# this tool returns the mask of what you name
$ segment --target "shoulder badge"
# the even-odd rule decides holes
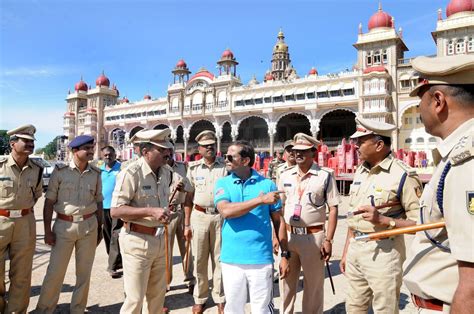
[[[407,173],[408,176],[412,177],[417,175],[417,173],[415,169],[407,165],[402,161],[398,159],[395,158],[396,163],[401,167],[403,171]]]
[[[134,174],[140,169],[141,165],[136,161],[132,161],[127,164],[125,168],[127,172],[131,173],[129,174]]]
[[[96,172],[100,174],[101,172],[100,168],[99,168],[93,164],[89,164],[91,169]]]
[[[455,166],[461,164],[466,161],[470,159],[474,156],[474,146],[473,139],[474,139],[472,135],[466,135],[462,137],[461,137],[459,141],[454,147],[449,156],[452,165]]]
[[[31,159],[32,158],[28,159],[36,166],[40,168],[40,169],[44,169],[44,167],[37,161],[39,160]]]
[[[67,164],[59,163],[58,162],[55,166],[55,169],[60,170],[67,168],[68,166]]]
[[[292,169],[295,169],[295,165],[289,167],[288,168],[282,169],[280,174],[281,174],[288,171]]]
[[[193,161],[189,162],[189,168],[191,168],[197,166],[201,164],[201,160],[196,160],[198,161]]]

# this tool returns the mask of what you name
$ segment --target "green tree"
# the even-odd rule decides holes
[[[44,153],[47,160],[48,159],[53,159],[56,157],[57,151],[57,141],[60,136],[57,136],[43,148],[40,148],[36,150],[36,153]]]
[[[9,137],[7,134],[7,130],[0,130],[0,155],[5,155],[9,153],[10,152],[9,141]]]

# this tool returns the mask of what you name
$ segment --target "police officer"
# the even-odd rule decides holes
[[[124,226],[121,231],[119,238],[124,274],[124,284],[125,300],[121,308],[120,313],[161,313],[163,309],[166,286],[165,268],[166,268],[164,224],[169,222],[168,199],[170,191],[171,179],[169,168],[165,167],[172,145],[169,141],[170,129],[152,130],[143,137],[136,137],[140,144],[141,157],[119,173],[112,200],[111,214],[113,218],[121,218],[124,222]]]
[[[291,140],[287,140],[289,141],[285,141],[283,148],[284,148],[283,157],[285,161],[285,162],[278,165],[276,169],[275,180],[276,184],[278,185],[281,174],[283,172],[290,168],[295,166],[296,164],[295,158],[293,150],[293,141]]]
[[[281,152],[280,151],[276,151],[274,154],[273,158],[269,165],[268,172],[268,176],[271,180],[275,181],[276,179],[277,170],[278,166],[284,163],[285,162],[282,158]]]
[[[170,148],[170,157],[168,160],[168,165],[172,171],[172,189],[178,189],[179,191],[171,202],[170,207],[172,211],[170,214],[170,222],[168,228],[170,245],[169,246],[169,251],[173,252],[175,236],[177,241],[180,253],[182,259],[184,275],[185,275],[184,281],[188,283],[188,289],[190,294],[192,294],[194,289],[195,281],[193,274],[193,267],[191,251],[186,252],[186,248],[190,243],[186,244],[186,241],[184,237],[184,205],[185,197],[187,192],[192,192],[193,188],[187,177],[187,169],[186,164],[174,160],[174,148]],[[170,283],[172,280],[172,270],[173,266],[172,261],[172,254],[169,254],[169,267],[168,271],[170,275]]]
[[[353,236],[400,227],[414,225],[417,217],[422,186],[416,172],[398,160],[393,157],[391,150],[391,134],[396,126],[386,123],[356,117],[357,131],[350,137],[356,140],[356,145],[360,158],[364,162],[357,168],[350,191],[349,209],[347,223],[349,227],[340,267],[349,282],[349,289],[346,302],[346,309],[348,313],[368,313],[371,300],[374,313],[398,313],[398,309],[402,274],[402,264],[405,258],[404,236],[399,236],[378,241],[364,242],[354,241]],[[360,214],[352,214],[356,211],[364,211]],[[383,207],[377,210],[375,206]]]
[[[214,205],[214,197],[213,192],[214,186],[218,179],[226,175],[225,162],[221,159],[216,157],[216,136],[214,132],[209,130],[205,130],[197,135],[195,139],[199,146],[198,149],[203,158],[201,160],[190,163],[187,176],[195,191],[187,194],[185,204],[185,237],[189,242],[192,238],[192,249],[194,256],[194,267],[196,274],[196,284],[193,295],[195,304],[192,309],[193,313],[203,313],[208,296],[208,264],[209,256],[211,259],[213,276],[213,285],[212,296],[214,301],[217,305],[219,313],[223,313],[225,299],[221,274],[220,260],[221,240],[221,233],[222,219]]]
[[[31,282],[32,264],[35,247],[36,228],[33,207],[42,194],[42,178],[43,168],[27,156],[34,152],[34,144],[36,128],[32,125],[25,125],[6,132],[10,136],[9,143],[12,154],[0,158],[0,313],[26,313],[28,307]],[[6,252],[10,259],[9,279],[10,283],[8,303],[5,299],[6,290],[5,283],[5,266]]]
[[[421,83],[409,95],[420,97],[419,111],[426,131],[434,136],[440,137],[441,141],[433,151],[433,157],[436,168],[421,197],[420,224],[445,220],[446,228],[432,230],[417,233],[409,251],[409,256],[404,266],[404,283],[412,294],[412,298],[420,313],[432,313],[438,311],[448,313],[472,313],[474,306],[474,159],[474,55],[457,55],[456,56],[428,58],[424,57],[416,58],[412,63],[413,68],[420,73]]]
[[[319,167],[314,161],[319,143],[315,138],[303,133],[299,133],[294,136],[293,150],[297,165],[282,173],[278,189],[285,192],[283,199],[284,207],[284,216],[288,233],[288,252],[281,252],[281,257],[288,259],[290,272],[287,277],[280,280],[280,292],[282,296],[282,312],[287,313],[293,313],[301,267],[304,272],[304,284],[302,313],[323,313],[324,299],[324,262],[329,260],[332,253],[332,245],[337,222],[338,205],[340,201],[333,170]],[[328,229],[325,232],[326,212],[327,207],[329,207]]]
[[[72,151],[73,158],[68,165],[57,164],[50,179],[43,212],[45,235],[45,243],[52,246],[50,260],[42,286],[40,295],[36,310],[39,313],[53,313],[57,304],[68,265],[73,249],[75,249],[76,269],[76,284],[72,296],[70,307],[70,313],[84,313],[86,308],[92,267],[95,255],[96,246],[100,237],[97,231],[102,229],[102,190],[100,177],[101,173],[99,169],[89,163],[94,157],[94,138],[87,135],[80,135],[69,143],[69,147]],[[51,225],[53,211],[56,211],[56,220],[52,229]]]

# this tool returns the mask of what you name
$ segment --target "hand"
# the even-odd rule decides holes
[[[185,186],[183,181],[180,181],[177,185],[176,187],[177,191],[182,192],[184,191],[184,186]]]
[[[263,192],[260,196],[261,198],[261,202],[264,204],[268,204],[271,205],[277,203],[280,199],[279,191],[273,191],[275,192],[270,192],[266,194],[263,194]]]
[[[193,234],[192,236],[192,231],[190,227],[185,227],[184,232],[184,237],[186,241],[191,241]]]
[[[56,236],[55,238],[55,233],[50,230],[46,230],[48,231],[45,231],[45,236],[44,240],[46,244],[50,246],[54,246],[55,244]]]
[[[282,279],[286,278],[290,271],[289,262],[287,258],[283,257],[282,257],[280,261],[279,270],[280,275],[280,279]]]
[[[346,254],[343,254],[342,258],[341,256],[340,265],[339,263],[340,270],[342,274],[345,274],[346,266]]]
[[[279,243],[278,239],[275,237],[272,238],[273,254],[278,255],[279,249],[280,244]]]
[[[364,212],[361,215],[363,219],[374,224],[375,225],[383,224],[383,218],[382,220],[383,215],[379,214],[378,210],[373,206],[365,205],[367,206],[362,206],[358,209]]]
[[[321,259],[323,259],[327,262],[330,258],[332,254],[332,244],[328,241],[324,240],[323,242],[320,250],[321,254]]]
[[[169,223],[170,218],[169,211],[162,208],[158,208],[157,207],[153,208],[149,208],[151,209],[151,216],[153,219],[162,223],[165,224]]]

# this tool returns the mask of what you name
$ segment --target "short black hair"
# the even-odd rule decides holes
[[[457,99],[461,104],[462,105],[474,105],[474,84],[456,84],[454,85],[445,85],[445,89],[450,96]]]
[[[155,145],[151,143],[147,142],[143,142],[145,143],[139,143],[140,149],[140,155],[143,155],[143,149],[151,150],[151,149],[156,146]]]
[[[107,150],[115,154],[116,153],[114,148],[112,146],[108,145],[103,147],[102,146],[101,151]]]
[[[376,134],[375,134],[373,138],[375,142],[379,141],[383,141],[385,146],[391,147],[391,137],[384,136]]]
[[[10,135],[9,142],[13,142],[11,141],[16,142],[19,140],[19,139],[20,138],[15,135],[12,135],[11,137]]]
[[[255,158],[255,152],[254,148],[250,142],[243,140],[239,140],[231,144],[240,147],[241,149],[239,153],[241,157],[246,158],[248,157],[250,159],[249,166],[250,167],[254,166]]]

